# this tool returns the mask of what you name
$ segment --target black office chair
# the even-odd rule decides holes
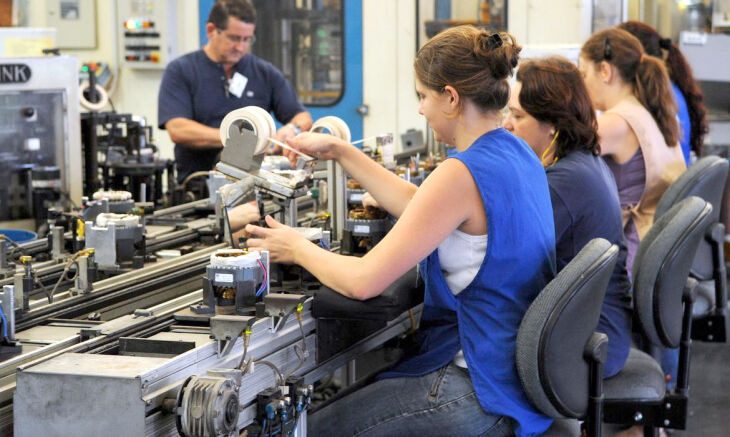
[[[655,211],[655,219],[658,218],[678,202],[690,196],[698,196],[713,205],[711,221],[699,246],[690,271],[691,276],[698,280],[697,297],[693,311],[694,317],[691,338],[705,341],[726,342],[730,333],[730,319],[727,306],[727,281],[723,245],[725,233],[725,226],[719,221],[723,194],[730,164],[728,160],[715,156],[708,156],[699,160],[669,187],[660,200]]]
[[[712,220],[712,206],[704,200],[693,196],[679,202],[658,218],[639,245],[633,268],[634,288],[634,313],[647,347],[679,347],[680,357],[676,388],[667,394],[664,374],[658,363],[648,354],[635,348],[631,349],[626,363],[618,374],[604,381],[603,419],[607,423],[644,426],[645,436],[656,436],[658,427],[685,429],[688,410],[689,365],[692,322],[692,308],[697,281],[688,275],[698,246]]]
[[[558,275],[542,291],[528,309],[521,323],[516,342],[516,365],[522,385],[531,403],[545,414],[557,420],[545,435],[563,436],[580,434],[577,418],[586,419],[589,437],[600,435],[601,417],[601,387],[608,343],[608,336],[594,332],[598,323],[606,288],[618,256],[618,247],[603,239],[598,238],[590,241]]]

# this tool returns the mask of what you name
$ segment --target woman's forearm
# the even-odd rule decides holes
[[[303,241],[300,247],[296,248],[295,263],[301,266],[311,273],[324,285],[349,298],[363,300],[374,297],[380,294],[387,284],[378,284],[377,276],[368,271],[370,269],[369,264],[363,257],[345,256],[333,253],[319,247],[308,241]]]
[[[358,149],[348,144],[340,146],[340,150],[337,159],[347,173],[357,180],[364,189],[390,214],[396,217],[400,216],[417,190],[415,185],[404,180],[386,169],[368,157]]]

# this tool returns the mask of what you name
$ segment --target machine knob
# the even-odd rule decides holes
[[[26,107],[21,109],[21,113],[24,117],[29,119],[33,117],[35,115],[36,111],[33,107]]]

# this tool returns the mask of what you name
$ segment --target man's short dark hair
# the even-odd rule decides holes
[[[209,14],[207,21],[214,24],[219,30],[226,30],[228,23],[228,18],[232,16],[246,23],[255,24],[256,20],[256,12],[250,0],[217,0],[213,6]]]

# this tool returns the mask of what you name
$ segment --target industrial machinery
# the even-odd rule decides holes
[[[423,290],[415,269],[379,297],[369,302],[353,301],[319,285],[305,270],[291,271],[272,282],[269,273],[280,266],[269,264],[268,252],[254,252],[218,243],[227,238],[226,209],[247,196],[261,197],[262,193],[296,201],[297,190],[307,191],[311,175],[292,183],[292,178],[260,169],[261,157],[254,152],[264,131],[254,117],[231,123],[226,149],[238,152],[245,161],[235,160],[224,152],[219,170],[241,181],[216,189],[216,211],[223,209],[223,217],[210,214],[210,198],[138,216],[101,212],[85,226],[87,248],[94,238],[88,233],[103,232],[105,240],[90,252],[71,254],[72,271],[83,272],[87,282],[75,278],[48,303],[32,284],[42,269],[57,268],[58,261],[49,260],[47,265],[22,264],[28,271],[15,282],[4,283],[0,309],[17,316],[6,324],[9,333],[0,338],[0,352],[17,353],[13,358],[0,363],[0,376],[12,382],[0,391],[0,433],[11,423],[7,413],[12,410],[14,435],[58,434],[81,435],[119,432],[132,435],[234,436],[242,429],[262,435],[306,435],[306,416],[313,400],[315,382],[365,353],[417,327]],[[139,227],[159,258],[135,271],[105,272],[104,245],[123,235],[136,235]],[[195,233],[198,242],[212,244],[166,261],[161,254],[176,247],[188,233]],[[319,228],[299,228],[307,238],[331,249],[330,233]],[[48,413],[40,420],[28,417],[40,408]],[[91,200],[111,209],[112,198]],[[185,215],[195,216],[202,210],[209,215],[185,221]],[[116,276],[88,281],[96,273]],[[57,339],[40,345],[38,335]],[[292,221],[299,222],[298,209],[292,210]],[[50,407],[63,397],[62,408]],[[128,196],[121,195],[113,200],[125,202]],[[171,249],[160,250],[165,240]],[[328,131],[337,131],[336,125],[329,124]],[[171,230],[156,230],[174,224]],[[228,239],[227,245],[239,246]],[[36,294],[23,292],[32,288]]]
[[[119,114],[115,112],[91,112],[81,114],[82,139],[84,150],[84,192],[88,197],[101,188],[105,190],[122,190],[131,192],[142,202],[149,201],[161,207],[164,195],[163,184],[167,183],[168,189],[173,192],[176,185],[174,175],[174,163],[170,160],[160,158],[158,148],[152,143],[152,130],[144,118],[128,114]]]
[[[275,125],[271,115],[261,108],[250,106],[233,111],[224,117],[220,129],[221,141],[224,145],[220,162],[216,165],[217,170],[228,176],[237,180],[250,178],[253,182],[253,186],[259,191],[270,195],[281,208],[282,221],[291,226],[296,226],[297,214],[297,200],[307,195],[309,191],[307,185],[312,179],[312,166],[314,159],[304,155],[305,168],[287,172],[275,172],[262,169],[263,154],[275,133]]]
[[[210,263],[206,269],[206,274],[203,280],[203,303],[190,308],[197,313],[236,314],[248,314],[254,311],[257,299],[267,293],[269,286],[269,279],[267,274],[269,267],[268,252],[260,253],[237,249],[225,249],[218,251],[211,255]]]
[[[0,173],[6,175],[6,183],[0,185],[0,222],[33,219],[32,226],[36,228],[47,219],[46,212],[48,208],[66,201],[81,202],[81,174],[71,170],[81,167],[80,133],[79,126],[77,61],[74,57],[57,56],[51,57],[17,58],[3,58],[0,68],[3,77],[0,81],[0,114],[4,121],[3,130],[0,134]]]

